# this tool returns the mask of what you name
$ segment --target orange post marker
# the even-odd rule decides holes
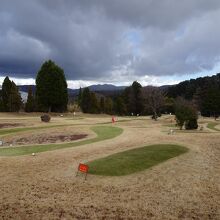
[[[78,171],[85,173],[88,173],[89,168],[88,165],[87,165],[80,163],[78,167]]]
[[[78,167],[78,169],[76,175],[77,177],[78,173],[79,172],[85,173],[85,179],[86,181],[87,174],[89,170],[89,166],[85,164],[80,163]]]
[[[115,123],[115,117],[113,115],[112,119],[112,123]]]

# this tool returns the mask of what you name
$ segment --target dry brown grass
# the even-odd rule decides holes
[[[120,122],[116,125],[125,129],[122,135],[114,139],[83,146],[41,153],[36,156],[0,157],[0,219],[127,219],[220,219],[220,133],[216,132],[202,133],[177,133],[173,135],[167,135],[169,128],[161,125],[168,123],[170,119],[166,117],[155,122],[146,117],[142,120]],[[189,148],[189,152],[179,157],[174,158],[142,172],[122,177],[105,177],[89,175],[85,183],[83,176],[74,177],[78,163],[103,157],[118,152],[149,144],[170,143],[183,145]],[[59,117],[53,118],[51,123],[57,124],[68,123],[83,124],[80,128],[88,129],[90,124],[109,122],[111,117],[89,117],[81,116],[85,119],[75,120],[67,120]],[[23,118],[21,123],[31,123],[38,124],[39,117],[19,116],[13,115],[13,121]],[[11,119],[5,116],[0,115],[0,120],[4,117],[11,123]]]

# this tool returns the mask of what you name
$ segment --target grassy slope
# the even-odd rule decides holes
[[[107,126],[96,126],[91,128],[97,135],[97,137],[77,142],[60,144],[51,144],[37,145],[25,146],[17,147],[11,148],[13,147],[7,148],[0,148],[0,156],[13,156],[24,155],[28,154],[41,152],[54,150],[64,148],[73,147],[92,143],[96,142],[113,138],[119,135],[123,132],[123,129],[117,127]]]
[[[119,176],[131,174],[136,172],[141,171],[158,164],[169,159],[177,156],[188,151],[188,149],[182,146],[174,145],[158,144],[160,145],[152,145],[134,149],[126,151],[111,155],[107,157],[92,161],[88,163],[89,167],[89,173],[98,175],[115,176]]]

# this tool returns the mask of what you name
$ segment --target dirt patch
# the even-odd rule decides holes
[[[0,123],[0,129],[5,128],[18,127],[22,126],[24,124],[16,123]]]
[[[87,137],[89,135],[85,134],[74,134],[70,135],[52,135],[50,136],[46,135],[35,137],[23,137],[13,141],[7,141],[3,144],[7,146],[8,145],[10,146],[11,144],[16,145],[21,145],[38,144],[56,143],[65,142],[70,142],[76,140],[82,139]]]

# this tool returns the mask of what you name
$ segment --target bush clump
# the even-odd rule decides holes
[[[49,115],[46,114],[41,116],[41,121],[44,122],[50,122],[51,118]]]
[[[185,125],[185,129],[189,130],[192,129],[197,129],[198,127],[197,121],[198,117],[197,111],[196,110],[192,103],[183,99],[184,98],[178,98],[175,103],[175,113],[177,124],[180,128],[181,130],[184,125]]]
[[[198,127],[197,119],[193,118],[195,119],[191,119],[185,122],[185,128],[186,130],[197,129]]]

